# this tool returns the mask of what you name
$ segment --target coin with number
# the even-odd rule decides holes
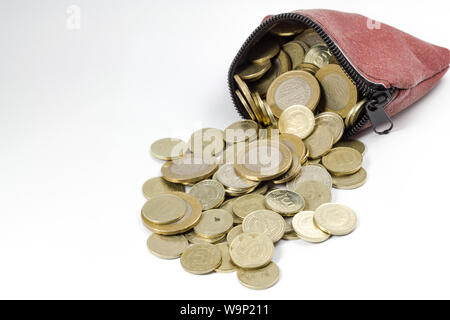
[[[292,224],[293,228],[298,236],[303,240],[308,242],[317,243],[323,242],[330,238],[329,234],[322,231],[315,225],[314,221],[314,217],[315,211],[304,211],[297,214],[293,219]]]
[[[311,110],[304,106],[298,105],[294,105],[284,110],[279,119],[279,129],[281,133],[286,134],[293,134],[298,136],[299,138],[304,139],[310,135],[313,131],[315,126],[315,120],[314,115]]]
[[[184,251],[188,246],[188,242],[183,235],[172,236],[168,236],[153,234],[148,238],[147,245],[149,250],[155,255],[161,258],[166,259],[175,259],[181,256]]]
[[[349,175],[355,173],[361,169],[363,159],[361,153],[352,148],[344,147],[339,147],[331,150],[327,155],[322,158],[322,163],[327,170],[336,176]]]
[[[269,264],[272,259],[274,250],[274,245],[271,239],[266,235],[259,233],[242,233],[236,237],[230,245],[230,255],[233,263],[242,268],[249,269],[261,268]]]
[[[183,253],[181,257],[181,264],[184,269],[188,272],[195,274],[206,274],[211,272],[215,270],[219,266],[221,262],[222,256],[220,249],[216,246],[211,244],[194,244],[186,249]]]
[[[313,211],[317,209],[322,204],[330,202],[332,197],[330,188],[322,183],[318,181],[303,181],[298,184],[295,191],[301,195],[305,200],[305,206],[304,211]]]
[[[305,201],[302,196],[295,192],[283,189],[279,189],[269,192],[266,196],[265,201],[266,207],[280,214],[289,216],[297,213],[302,210],[305,206]]]
[[[201,219],[198,223],[194,228],[195,233],[200,236],[207,238],[215,238],[220,236],[228,232],[232,228],[233,224],[233,217],[228,211],[220,209],[214,209],[203,212]]]
[[[341,236],[349,234],[354,231],[357,225],[357,217],[354,211],[348,207],[340,204],[334,203],[327,203],[320,206],[316,211],[314,215],[314,221],[319,228],[323,231],[327,233],[332,235]]]
[[[183,141],[179,139],[171,138],[164,138],[166,139],[161,139],[155,142],[151,146],[151,154],[155,157],[162,160],[172,160],[181,158],[185,154],[188,149],[188,145]]]
[[[253,212],[246,216],[242,224],[243,230],[246,233],[250,233],[255,232],[264,234],[268,236],[274,243],[280,240],[283,236],[285,232],[286,225],[284,220],[282,216],[274,211],[268,210],[259,210],[254,212]]]
[[[209,210],[218,207],[224,200],[225,194],[225,190],[222,184],[214,180],[204,180],[196,184],[195,184],[189,192],[189,194],[199,200],[202,205],[202,210]]]
[[[220,266],[215,269],[216,272],[221,273],[228,273],[236,271],[237,267],[232,261],[231,258],[229,251],[229,247],[228,243],[221,243],[215,245],[220,249],[222,257],[221,263]]]
[[[175,222],[181,219],[185,214],[187,210],[187,206],[185,201],[181,198],[173,194],[160,194],[154,196],[147,201],[144,205],[142,209],[142,214],[146,220],[152,223],[161,225],[168,224]]]
[[[185,187],[181,184],[177,184],[169,182],[165,180],[161,177],[156,177],[151,179],[150,179],[145,182],[142,188],[142,191],[144,196],[147,200],[151,198],[153,196],[161,193],[172,192],[183,192],[185,191]]]
[[[238,270],[237,276],[239,281],[242,285],[251,289],[260,290],[266,289],[271,287],[276,284],[279,279],[280,271],[277,265],[273,262],[262,268],[250,270],[242,269]]]

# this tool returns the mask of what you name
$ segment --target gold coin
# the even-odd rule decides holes
[[[301,40],[297,40],[295,37],[293,41],[292,39],[292,41],[299,43],[302,47],[305,53],[309,51],[310,47],[310,46],[303,41]]]
[[[283,217],[279,214],[273,211],[269,210],[259,210],[253,212],[246,216],[242,224],[243,230],[246,233],[259,233],[267,235],[274,243],[280,240],[284,234],[286,226]]]
[[[289,56],[288,55],[284,50],[280,50],[279,54],[278,55],[275,59],[276,59],[274,63],[279,64],[280,68],[279,74],[281,74],[290,71],[292,68],[292,63]]]
[[[243,233],[242,225],[237,225],[230,230],[227,235],[227,241],[230,245],[234,239],[239,235]]]
[[[224,149],[224,133],[222,130],[211,128],[205,128],[197,131],[193,133],[188,143],[190,151],[196,156],[204,156],[206,157],[211,156],[215,156],[221,153]]]
[[[360,155],[364,155],[365,153],[366,148],[364,144],[361,142],[357,140],[344,140],[346,141],[341,141],[336,144],[335,147],[347,147],[352,148],[356,150],[362,154]]]
[[[228,211],[220,209],[211,209],[213,210],[204,211],[198,223],[194,228],[195,233],[200,236],[206,238],[216,238],[228,232],[232,228],[233,224],[233,220],[232,216]]]
[[[356,87],[339,65],[329,65],[322,68],[316,73],[316,77],[319,81],[321,85],[323,93],[323,97],[321,101],[321,104],[324,110],[337,113],[345,118],[351,109],[353,108],[357,101],[358,93]]]
[[[216,246],[211,244],[194,244],[186,249],[183,253],[181,257],[181,264],[184,269],[188,272],[195,274],[205,274],[209,273],[213,271],[220,265],[222,257],[220,249]]]
[[[315,225],[314,221],[314,217],[315,211],[304,211],[297,214],[293,219],[292,224],[293,228],[298,236],[303,240],[308,242],[317,243],[323,242],[330,238],[329,234],[322,231]]]
[[[256,139],[258,135],[258,124],[251,120],[243,120],[232,124],[225,129],[225,141],[230,144],[243,142],[248,140],[251,141]]]
[[[324,167],[319,165],[310,165],[301,167],[300,174],[296,178],[296,179],[288,183],[287,184],[287,190],[295,191],[300,183],[306,181],[318,181],[324,184],[330,189],[332,188],[332,177]]]
[[[250,194],[256,194],[265,195],[267,193],[268,189],[268,184],[261,184],[258,188],[251,192]]]
[[[272,181],[275,184],[283,184],[288,182],[292,180],[296,177],[297,177],[302,167],[300,158],[291,150],[292,158],[292,164],[290,169],[284,174]]]
[[[269,126],[273,126],[271,127],[276,128],[278,127],[278,123],[275,117],[272,112],[270,106],[266,103],[268,102],[263,101],[262,107],[263,109],[267,114],[269,118]]]
[[[223,164],[219,169],[216,176],[219,182],[223,184],[227,189],[231,189],[237,191],[242,191],[244,192],[257,187],[259,184],[259,182],[252,181],[238,176],[234,168],[234,164]]]
[[[296,187],[295,191],[303,197],[305,201],[305,206],[304,211],[313,211],[317,209],[321,204],[327,203],[331,201],[331,192],[330,188],[321,182],[317,181],[302,181]]]
[[[240,75],[234,75],[234,79],[239,88],[243,95],[245,99],[248,103],[250,107],[250,108],[254,113],[254,111],[256,108],[256,106],[251,94],[251,92],[248,86],[239,76]],[[256,113],[255,116],[257,116]]]
[[[221,209],[228,211],[232,216],[233,218],[233,222],[236,226],[236,224],[241,224],[243,220],[241,218],[234,214],[232,207],[234,202],[237,199],[229,199],[222,204],[220,208]]]
[[[266,97],[268,89],[274,80],[286,69],[285,60],[282,59],[280,55],[280,59],[276,59],[273,63],[272,67],[262,78],[255,82],[250,83],[249,85],[252,91],[257,92],[262,96],[260,97]],[[283,55],[283,59],[285,59],[284,57]]]
[[[218,207],[224,201],[225,195],[225,190],[222,184],[217,181],[213,180],[204,180],[196,184],[195,184],[189,192],[189,194],[199,200],[202,206],[202,210],[209,210]]]
[[[297,68],[297,70],[301,70],[309,73],[315,76],[315,75],[319,70],[320,68],[313,64],[305,63],[301,63]]]
[[[307,137],[304,142],[310,153],[308,158],[316,159],[320,158],[329,152],[333,146],[334,138],[333,134],[329,128],[324,126],[316,126],[312,134]]]
[[[313,132],[315,125],[315,120],[314,115],[311,110],[304,106],[299,105],[295,105],[288,108],[282,113],[279,122],[279,129],[282,134],[292,134],[296,135],[300,138],[303,139],[309,136]]]
[[[232,207],[233,211],[239,218],[243,219],[249,214],[255,211],[261,210],[265,209],[265,196],[258,194],[249,194],[236,199],[233,203]]]
[[[331,173],[336,176],[349,175],[355,173],[361,169],[363,159],[361,153],[356,150],[352,148],[344,147],[339,147],[331,150],[327,155],[322,158],[322,163],[327,170]]]
[[[184,251],[188,246],[188,242],[183,235],[172,236],[168,236],[153,234],[148,238],[147,243],[148,248],[155,256],[165,259],[175,259],[181,256]]]
[[[162,167],[161,171],[164,179],[170,182],[177,183],[190,184],[194,184],[207,178],[212,176],[218,168],[217,164],[198,157],[194,157],[192,154],[181,159],[165,163]]]
[[[306,147],[300,137],[294,134],[282,133],[279,137],[280,142],[281,142],[287,146],[291,151],[295,152],[297,156],[301,159],[305,156],[306,152]]]
[[[333,143],[334,144],[338,142],[342,137],[345,129],[344,122],[341,116],[333,112],[323,112],[316,116],[315,120],[316,122],[316,126],[323,126],[328,128],[332,133],[334,138]]]
[[[291,41],[283,45],[282,48],[287,54],[289,57],[291,61],[292,67],[292,69],[294,69],[301,65],[303,62],[305,54],[305,52],[301,44],[295,41]]]
[[[273,113],[276,117],[280,118],[283,111],[294,105],[303,105],[314,111],[319,102],[321,89],[316,78],[309,73],[304,71],[293,70],[285,73],[276,78],[269,87],[267,94],[267,101]]]
[[[291,231],[293,232],[286,233],[284,234],[282,239],[285,240],[289,240],[287,241],[294,240],[298,240],[301,238],[294,232],[296,231]]]
[[[320,206],[316,211],[314,215],[314,221],[316,224],[322,231],[332,235],[339,236],[347,235],[354,231],[357,225],[357,217],[353,210],[344,205],[333,203],[327,203]]]
[[[144,196],[147,200],[151,198],[153,196],[161,193],[172,192],[183,192],[185,191],[185,187],[183,185],[179,184],[172,183],[165,180],[161,177],[157,177],[149,179],[145,182],[142,188],[142,191]]]
[[[305,206],[305,201],[302,196],[295,192],[283,189],[279,189],[271,191],[267,194],[265,200],[265,204],[267,208],[280,214],[288,216],[293,215],[301,211]]]
[[[242,94],[239,90],[236,90],[235,92],[237,97],[246,110],[251,119],[251,120],[256,121],[256,117],[246,100]]]
[[[317,33],[312,29],[308,29],[306,30],[295,38],[295,40],[302,41],[308,45],[310,47],[312,47],[319,44],[325,44],[323,40],[318,33]]]
[[[270,33],[283,37],[287,37],[296,35],[302,33],[304,29],[302,26],[297,23],[287,22],[281,22],[276,25],[270,29]]]
[[[146,219],[144,215],[141,214],[144,225],[148,228],[155,233],[165,235],[174,235],[183,233],[193,228],[198,222],[202,214],[201,205],[199,201],[191,196],[187,194],[179,192],[173,192],[172,194],[177,196],[183,199],[186,203],[187,209],[185,214],[183,218],[173,223],[164,225],[160,225],[152,223]]]
[[[234,264],[241,268],[250,269],[260,268],[269,264],[272,259],[274,250],[274,245],[271,239],[265,235],[260,233],[242,233],[235,238],[230,245],[230,255]]]
[[[188,149],[188,145],[183,141],[179,139],[171,138],[165,138],[155,141],[151,146],[150,151],[153,156],[161,160],[173,160],[181,158],[186,153]]]
[[[264,103],[260,96],[258,92],[256,92],[251,94],[256,106],[255,113],[259,123],[262,125],[268,126],[270,123],[267,112],[266,112],[264,107]]]
[[[252,81],[260,79],[271,67],[271,63],[270,60],[268,60],[261,64],[252,63],[247,65],[243,67],[238,72],[238,74],[243,80]]]
[[[309,63],[321,68],[329,64],[332,55],[331,54],[327,46],[323,44],[319,44],[310,48],[308,52],[306,54],[304,60],[305,63]]]
[[[259,41],[256,45],[255,44],[249,53],[248,58],[252,63],[262,64],[274,57],[279,53],[280,47],[278,42],[276,38],[270,37],[265,37]]]
[[[348,128],[354,125],[359,117],[361,113],[364,109],[367,102],[367,99],[363,99],[355,104],[355,105],[349,112],[346,118],[345,119],[345,127]]]
[[[270,140],[260,140],[250,144],[247,150],[239,154],[237,159],[238,161],[235,165],[235,169],[237,174],[249,180],[256,181],[266,181],[271,180],[283,174],[288,171],[292,164],[292,155],[288,147],[282,144],[274,142]]]
[[[337,189],[350,190],[358,188],[362,186],[366,182],[367,178],[367,173],[365,169],[361,168],[360,170],[353,174],[344,176],[334,176],[332,177],[333,181],[333,187]]]
[[[271,287],[277,283],[279,279],[280,271],[277,265],[273,262],[262,268],[250,270],[239,269],[237,273],[238,279],[242,285],[251,289],[260,290],[267,289]]]
[[[168,194],[162,194],[156,195],[149,199],[144,205],[142,209],[142,214],[146,220],[152,223],[161,225],[168,224],[175,222],[181,219],[185,214],[187,210],[187,206],[185,201],[181,198],[173,194],[166,193]]]
[[[214,238],[205,238],[198,235],[193,230],[190,231],[184,234],[185,238],[187,239],[189,243],[196,244],[208,243],[212,244],[216,244],[221,242],[225,239],[226,235],[227,234],[224,234]]]
[[[215,269],[216,272],[221,273],[228,273],[236,271],[237,268],[235,264],[232,262],[229,251],[229,245],[226,243],[215,244],[220,249],[222,257],[221,263],[219,267]]]

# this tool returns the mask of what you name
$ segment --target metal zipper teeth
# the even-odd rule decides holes
[[[229,90],[236,109],[241,116],[245,118],[248,117],[244,111],[240,106],[235,96],[236,85],[235,84],[233,78],[237,65],[246,54],[250,46],[262,37],[263,31],[267,31],[270,27],[280,21],[291,20],[303,23],[307,26],[314,29],[325,42],[336,59],[360,92],[366,97],[371,95],[376,91],[375,86],[380,86],[370,82],[360,75],[339,49],[334,42],[319,25],[309,18],[296,13],[285,13],[283,14],[275,15],[265,21],[253,31],[253,33],[249,36],[240,49],[233,61],[229,70],[228,79]],[[368,122],[369,118],[367,114],[364,114],[356,124],[346,130],[346,136],[350,136],[354,135]]]

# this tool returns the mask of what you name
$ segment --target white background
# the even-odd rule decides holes
[[[433,43],[450,47],[448,31],[448,3],[444,1],[417,2],[413,1],[241,1],[5,1],[0,2],[0,298],[55,298],[222,299],[409,298],[450,298],[449,211],[449,159],[450,80],[448,74],[429,96],[395,118],[395,130],[387,136],[380,137],[368,132],[360,138],[369,147],[364,165],[370,176],[364,188],[353,191],[334,191],[334,200],[351,206],[359,216],[359,228],[350,236],[332,239],[320,245],[310,245],[300,241],[278,243],[274,259],[281,269],[281,279],[275,287],[265,291],[252,291],[241,286],[235,274],[196,276],[184,272],[179,262],[158,259],[147,251],[146,240],[150,233],[141,223],[139,213],[144,201],[140,187],[146,179],[159,175],[160,163],[149,156],[149,147],[154,140],[164,137],[188,138],[195,129],[202,127],[224,127],[239,119],[231,104],[226,82],[227,69],[239,47],[265,15],[310,7],[323,7],[361,13],[397,27]],[[81,7],[81,30],[71,30],[66,27],[68,15],[65,11],[71,3]]]

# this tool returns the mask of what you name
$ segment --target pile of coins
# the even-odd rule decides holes
[[[173,138],[160,139],[151,145],[151,155],[162,160],[161,177],[151,178],[143,185],[143,194],[147,200],[140,213],[145,226],[153,232],[147,243],[149,250],[158,257],[169,259],[180,258],[182,269],[194,274],[220,273],[237,271],[237,278],[242,285],[254,289],[264,289],[273,286],[279,279],[280,269],[272,260],[275,247],[281,240],[301,240],[316,243],[324,242],[332,236],[344,236],[354,231],[357,225],[357,216],[349,207],[332,202],[332,188],[353,189],[363,186],[368,175],[362,167],[365,145],[355,140],[342,140],[345,128],[356,122],[365,100],[357,102],[357,89],[339,66],[321,39],[314,31],[291,24],[279,24],[249,52],[247,64],[243,64],[234,78],[240,88],[236,93],[252,120],[241,120],[224,129],[204,128],[193,133],[188,142]]]

